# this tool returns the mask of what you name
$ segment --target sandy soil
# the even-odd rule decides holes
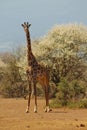
[[[32,98],[31,102],[31,106],[30,113],[25,113],[25,111],[27,104],[27,100],[21,99],[5,99],[1,98],[0,101],[0,130],[87,130],[87,109],[78,109],[80,110],[74,109],[65,109],[67,110],[61,109],[53,109],[52,112],[48,113],[44,113],[43,109],[45,104],[45,101],[41,99],[38,99],[38,113],[33,113],[34,101]]]

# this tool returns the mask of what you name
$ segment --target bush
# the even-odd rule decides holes
[[[66,106],[69,100],[70,100],[71,92],[70,94],[71,90],[71,89],[67,80],[66,79],[62,79],[58,85],[57,87],[58,91],[56,95],[56,97],[62,106]]]
[[[2,68],[0,71],[0,94],[4,96],[5,97],[19,97],[23,96],[26,90],[25,84],[21,77],[19,72],[19,68],[16,63],[16,59],[14,58],[10,59],[11,60],[7,63],[6,67]]]
[[[73,81],[70,83],[65,79],[63,78],[59,84],[58,83],[56,97],[51,103],[51,106],[54,107],[62,107],[66,106],[71,107],[80,107],[78,108],[83,107],[83,108],[86,107],[87,104],[85,100],[81,100],[85,97],[86,88],[85,90],[85,87],[80,85],[78,81]]]
[[[72,103],[74,102],[69,102],[68,105],[69,108],[87,108],[87,99],[83,100],[82,100]]]
[[[69,102],[71,101],[67,102],[67,107],[70,108],[87,108],[87,99],[83,100],[81,100],[74,102]],[[53,100],[50,104],[51,107],[53,108],[57,108],[64,107],[63,105],[62,107],[62,102],[60,100],[54,99]]]
[[[55,99],[53,99],[50,104],[51,108],[61,108],[62,106],[62,105],[60,101],[61,100]]]

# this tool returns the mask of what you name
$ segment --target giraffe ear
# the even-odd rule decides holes
[[[29,24],[29,28],[31,25],[32,24]]]

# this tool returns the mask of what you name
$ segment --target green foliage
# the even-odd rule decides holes
[[[73,102],[77,101],[77,100],[85,97],[86,93],[86,86],[83,86],[85,85],[80,83],[82,82],[75,80],[71,82],[70,86],[72,89],[72,95],[71,96],[73,100]]]
[[[62,79],[58,85],[57,88],[56,98],[52,101],[51,106],[54,107],[67,106],[71,107],[69,106],[74,107],[86,107],[86,103],[85,100],[80,100],[84,98],[85,98],[86,93],[86,89],[84,85],[83,87],[80,83],[77,82],[79,81],[72,81],[70,84],[66,79]]]
[[[59,100],[55,98],[51,101],[50,106],[52,108],[59,108],[63,107],[60,101],[61,100]]]
[[[69,102],[68,105],[69,108],[87,108],[87,99],[83,100],[80,100],[76,102]]]
[[[70,88],[68,83],[67,80],[63,79],[58,85],[58,93],[56,94],[57,96],[56,95],[57,98],[60,102],[62,106],[66,106],[70,98],[70,94],[71,88]]]

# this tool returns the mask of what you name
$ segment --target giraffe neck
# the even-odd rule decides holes
[[[29,30],[26,34],[27,45],[28,53],[32,52],[31,51],[31,42]]]
[[[31,46],[31,42],[29,30],[26,34],[27,44],[27,56],[28,66],[32,66],[33,62],[34,64],[38,64],[35,57],[34,56],[32,52]]]
[[[28,65],[30,65],[31,57],[30,56],[32,52],[31,49],[31,42],[29,30],[26,34],[27,46],[27,57]]]

